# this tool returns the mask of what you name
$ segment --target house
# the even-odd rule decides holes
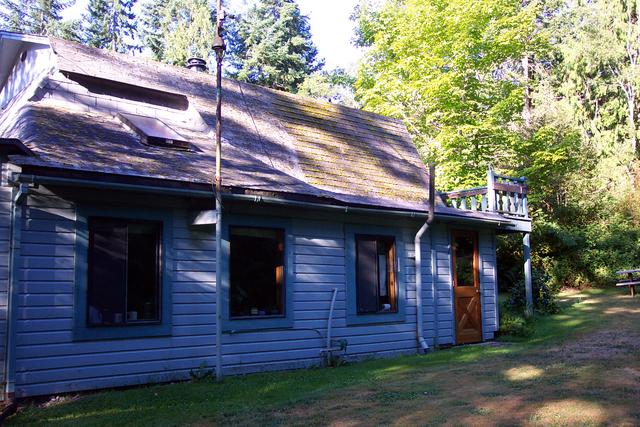
[[[525,243],[531,228],[523,180],[489,174],[487,187],[430,197],[430,176],[401,121],[230,80],[223,80],[223,205],[220,237],[215,235],[213,190],[215,109],[215,79],[209,74],[91,48],[62,40],[2,32],[0,36],[0,202],[0,317],[2,373],[7,398],[30,396],[185,379],[193,369],[212,369],[224,375],[315,366],[335,355],[349,360],[422,352],[431,347],[492,340],[498,328],[495,236],[499,233],[525,233]],[[216,238],[220,238],[220,264],[216,263]]]

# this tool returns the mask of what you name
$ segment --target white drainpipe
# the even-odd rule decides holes
[[[435,169],[434,165],[430,163],[429,170],[429,207],[428,218],[416,234],[414,240],[415,262],[415,276],[416,298],[416,331],[418,344],[422,352],[427,352],[429,347],[423,335],[423,318],[422,295],[422,279],[421,272],[422,268],[421,245],[421,239],[424,234],[429,228],[434,219],[435,203],[435,182],[434,184]]]
[[[417,340],[421,350],[425,353],[430,349],[423,336],[423,321],[422,298],[421,255],[421,237],[429,229],[429,222],[427,220],[418,231],[414,239],[415,261],[415,270],[416,301],[417,309],[416,322]]]

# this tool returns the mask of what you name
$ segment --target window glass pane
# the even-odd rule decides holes
[[[379,290],[379,294],[381,298],[388,296],[387,287],[388,289],[387,265],[388,263],[387,254],[378,254],[378,274]]]
[[[122,326],[139,322],[160,320],[160,261],[161,223],[93,218],[89,222],[89,232],[90,238],[88,256],[87,323],[94,326]]]
[[[357,307],[358,313],[375,313],[379,311],[378,292],[379,282],[377,268],[377,243],[375,239],[357,236],[356,241],[356,257]]]
[[[101,221],[90,223],[89,250],[89,265],[87,303],[87,322],[91,325],[123,325],[125,318],[126,252],[126,237],[127,231],[125,225]]]
[[[456,285],[459,286],[474,286],[474,260],[475,240],[472,235],[458,234],[454,238],[455,263]]]
[[[230,227],[230,317],[263,316],[284,315],[284,230],[274,229],[243,227]]]
[[[127,255],[128,263],[127,298],[127,322],[146,321],[159,321],[159,245],[160,231],[159,224],[141,223],[133,223],[128,225],[128,251]]]
[[[393,237],[356,236],[356,278],[357,308],[359,313],[397,312],[397,293],[395,269],[395,243]]]

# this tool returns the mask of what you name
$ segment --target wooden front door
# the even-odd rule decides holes
[[[479,276],[478,253],[478,237],[476,232],[470,231],[453,231],[452,236],[453,278],[456,331],[456,340],[457,344],[473,343],[482,341],[481,301]]]

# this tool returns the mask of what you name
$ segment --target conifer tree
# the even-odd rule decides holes
[[[78,34],[79,26],[78,21],[72,21],[62,22],[62,18],[61,14],[64,9],[74,4],[75,0],[0,0],[0,29],[38,35],[52,35],[69,39],[78,39]]]
[[[85,43],[93,47],[108,48],[118,52],[128,52],[139,47],[135,43],[135,38],[137,31],[136,17],[133,12],[133,8],[136,0],[89,0],[88,8],[88,12],[85,18],[87,25],[85,29]]]
[[[141,19],[142,25],[141,36],[143,44],[151,51],[156,60],[163,60],[166,46],[162,29],[162,25],[164,10],[166,4],[166,0],[149,0],[142,5],[142,15]]]
[[[303,16],[295,0],[259,0],[239,22],[229,49],[233,69],[229,74],[241,80],[278,89],[295,92],[307,76],[321,69],[323,64],[317,57],[317,49],[311,39],[310,28],[307,17]]]
[[[211,45],[214,35],[215,14],[206,0],[149,0],[143,7],[143,22],[144,28],[142,37],[144,45],[150,49],[156,59],[175,65],[184,65],[187,58],[194,56],[209,60],[212,54]]]

